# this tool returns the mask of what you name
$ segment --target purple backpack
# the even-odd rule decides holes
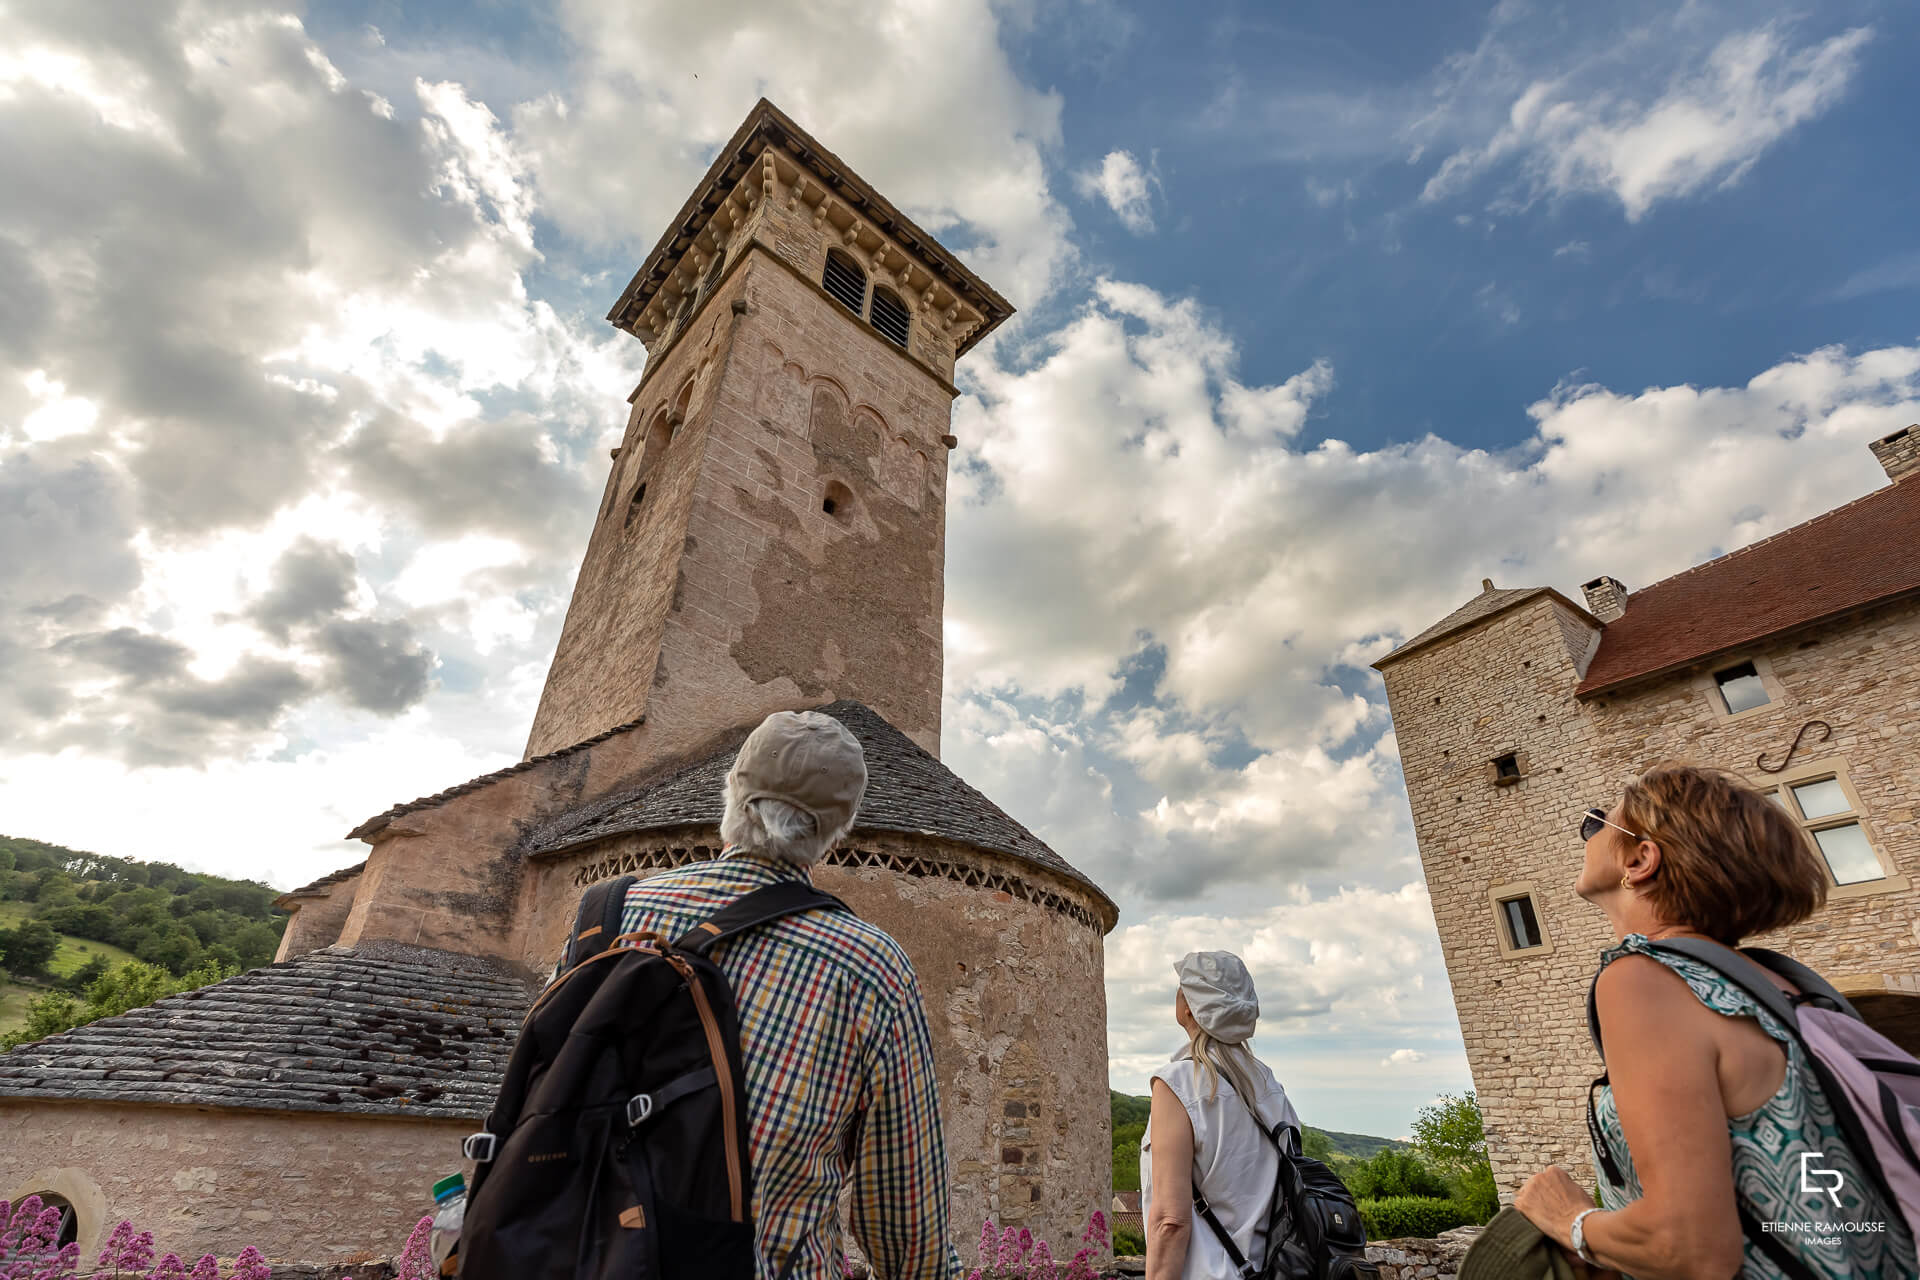
[[[1652,949],[1690,958],[1715,970],[1753,998],[1797,1037],[1852,1155],[1888,1204],[1904,1218],[1910,1237],[1920,1242],[1920,1062],[1869,1026],[1849,1002],[1814,971],[1785,955],[1761,948],[1734,949],[1706,939],[1674,938],[1649,943]],[[1777,1255],[1778,1240],[1761,1232],[1743,1204],[1740,1217],[1750,1239],[1793,1276],[1802,1266],[1787,1267]],[[1589,1124],[1599,1162],[1617,1186],[1616,1166],[1592,1115],[1590,1090]],[[1590,1032],[1598,1049],[1600,1034],[1594,998],[1590,990],[1588,1006]],[[1768,978],[1769,970],[1794,986],[1800,994],[1789,994]]]

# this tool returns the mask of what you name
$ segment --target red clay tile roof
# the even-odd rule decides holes
[[[1695,663],[1767,638],[1920,589],[1920,558],[1911,550],[1920,538],[1920,480],[1892,484],[1800,525],[1629,594],[1625,614],[1604,627],[1601,642],[1577,693],[1591,695]]]

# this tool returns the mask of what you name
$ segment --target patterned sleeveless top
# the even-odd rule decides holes
[[[1647,955],[1676,972],[1707,1007],[1729,1017],[1751,1017],[1785,1049],[1788,1067],[1778,1092],[1758,1109],[1728,1120],[1736,1194],[1760,1223],[1811,1224],[1820,1234],[1776,1227],[1772,1234],[1817,1275],[1830,1280],[1866,1280],[1920,1274],[1902,1216],[1871,1187],[1838,1133],[1833,1114],[1794,1036],[1745,992],[1711,968],[1690,959],[1654,951],[1644,935],[1632,934],[1601,956],[1601,968],[1627,953]],[[1595,1172],[1604,1208],[1617,1211],[1643,1194],[1630,1157],[1611,1088],[1602,1085],[1595,1099],[1595,1118],[1625,1181],[1624,1188],[1611,1185],[1596,1156]],[[1783,1272],[1748,1240],[1745,1249],[1742,1280],[1787,1280]],[[1814,1177],[1812,1190],[1803,1190],[1802,1154],[1816,1155],[1815,1168],[1840,1172],[1844,1178],[1837,1208],[1827,1188],[1829,1177]],[[1860,1226],[1884,1222],[1884,1229],[1861,1231]]]

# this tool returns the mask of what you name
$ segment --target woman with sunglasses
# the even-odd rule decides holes
[[[1601,956],[1595,998],[1609,1083],[1597,1086],[1592,1120],[1621,1185],[1595,1163],[1603,1209],[1558,1165],[1536,1174],[1515,1196],[1514,1206],[1593,1274],[1625,1273],[1639,1280],[1738,1276],[1751,1280],[1858,1280],[1920,1274],[1901,1214],[1877,1194],[1835,1132],[1832,1115],[1802,1050],[1784,1026],[1714,968],[1649,946],[1662,939],[1707,939],[1727,946],[1802,921],[1824,904],[1827,880],[1820,859],[1800,829],[1775,802],[1722,771],[1661,765],[1629,784],[1612,809],[1589,809],[1578,821],[1586,849],[1575,892],[1607,914],[1618,942]],[[1750,1215],[1781,1249],[1762,1248],[1742,1230],[1741,1209]],[[1828,1224],[1830,1232],[1765,1231],[1767,1223]]]

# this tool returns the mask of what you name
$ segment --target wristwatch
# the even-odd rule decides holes
[[[1576,1215],[1571,1224],[1570,1233],[1571,1241],[1574,1251],[1583,1261],[1593,1265],[1599,1265],[1598,1260],[1586,1248],[1584,1236],[1584,1219],[1591,1214],[1602,1210],[1598,1207],[1585,1209]]]

